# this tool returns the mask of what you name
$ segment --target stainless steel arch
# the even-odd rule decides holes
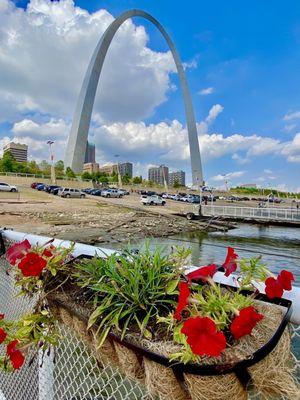
[[[119,27],[128,19],[137,16],[142,17],[150,21],[157,27],[164,37],[172,53],[178,73],[181,87],[183,93],[190,152],[193,184],[198,186],[203,184],[203,178],[200,152],[195,119],[191,98],[188,87],[183,67],[176,49],[171,39],[161,24],[153,17],[149,14],[141,10],[134,9],[125,12],[113,21],[103,34],[94,52],[90,62],[81,88],[74,115],[72,126],[68,140],[65,159],[65,166],[70,167],[77,173],[82,171],[87,140],[96,90],[103,65],[108,49],[113,38]]]

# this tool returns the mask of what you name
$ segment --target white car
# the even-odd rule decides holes
[[[0,191],[11,192],[17,192],[18,190],[17,186],[7,184],[7,183],[0,182]]]
[[[123,193],[121,192],[117,189],[106,189],[101,192],[101,196],[103,197],[110,198],[119,198],[123,197]]]
[[[159,205],[164,206],[166,203],[166,201],[159,196],[157,195],[153,195],[149,196],[145,195],[142,195],[141,198],[141,203],[144,205]]]

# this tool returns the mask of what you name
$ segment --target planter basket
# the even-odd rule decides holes
[[[294,365],[290,352],[290,335],[287,326],[291,311],[291,302],[283,299],[268,300],[264,294],[257,295],[257,307],[261,309],[265,315],[264,320],[255,328],[251,337],[256,345],[256,350],[249,353],[249,336],[240,339],[241,346],[227,349],[226,362],[213,363],[206,360],[201,364],[170,362],[168,356],[168,351],[163,342],[153,343],[145,339],[140,344],[125,337],[123,341],[115,333],[110,333],[102,346],[98,348],[95,328],[87,331],[88,314],[86,308],[77,306],[65,293],[52,293],[49,299],[50,307],[62,322],[73,330],[94,352],[101,365],[111,364],[118,367],[124,375],[143,384],[150,394],[164,400],[247,400],[249,392],[258,394],[263,398],[272,400],[282,396],[289,399],[300,399],[300,393],[293,376]],[[229,362],[231,351],[233,358]]]

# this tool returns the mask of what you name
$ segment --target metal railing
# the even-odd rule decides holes
[[[276,208],[278,207],[270,208],[272,207],[266,208],[244,207],[234,206],[206,205],[202,205],[201,209],[204,216],[216,216],[236,218],[241,218],[257,220],[266,220],[282,222],[300,222],[300,209],[286,208]]]
[[[43,355],[38,351],[27,355],[25,364],[20,370],[10,374],[8,373],[0,372],[0,400],[160,400],[149,394],[141,382],[127,378],[116,366],[103,363],[99,359],[99,352],[95,355],[66,325],[57,324],[61,338],[59,345],[48,354]],[[4,255],[0,259],[0,312],[5,314],[8,319],[16,319],[35,308],[36,298],[16,297],[17,290],[14,285],[14,277],[6,273],[8,266]],[[300,325],[297,326],[290,324],[293,338],[293,356],[299,374],[300,368]],[[105,250],[90,246],[77,244],[75,248],[75,256],[83,250],[85,254],[100,254]],[[4,238],[6,247],[24,238],[24,234],[9,231],[8,237]],[[33,245],[40,237],[40,243],[44,243],[45,238],[31,235],[29,239]],[[66,242],[56,240],[54,244],[63,243],[67,246]]]

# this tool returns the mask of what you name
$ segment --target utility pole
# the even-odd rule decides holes
[[[121,190],[122,187],[122,178],[120,173],[119,162],[117,162],[117,167],[118,181],[118,185]],[[121,156],[118,154],[115,155],[116,159],[117,158]]]
[[[54,143],[54,141],[48,140],[47,143],[49,146],[50,153],[51,167],[51,180],[52,184],[56,184],[56,179],[54,163],[54,156],[52,150],[52,146]]]

